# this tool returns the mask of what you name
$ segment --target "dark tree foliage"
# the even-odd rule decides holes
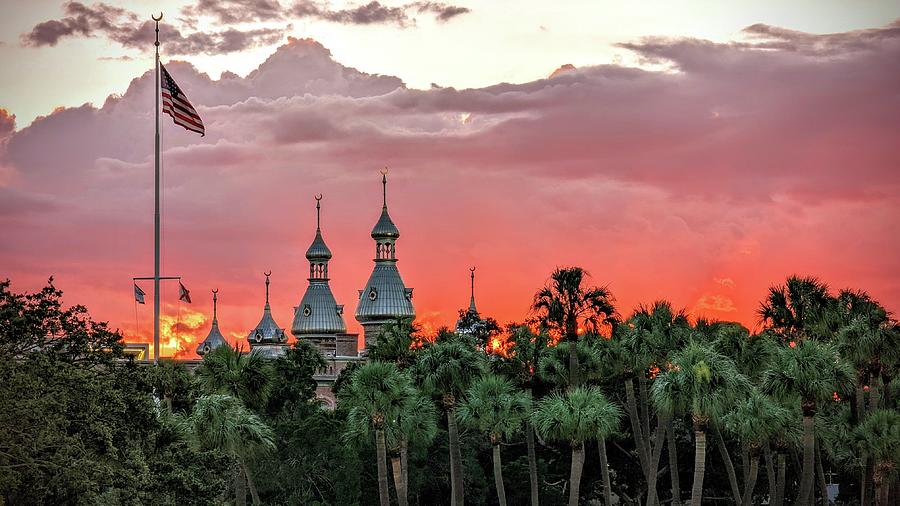
[[[147,376],[123,356],[119,335],[108,330],[106,324],[92,321],[84,307],[62,308],[61,292],[53,287],[52,283],[35,294],[13,294],[8,281],[0,283],[0,456],[0,502],[7,504],[210,504],[218,502],[222,483],[217,471],[223,468],[222,458],[192,451],[160,420]]]

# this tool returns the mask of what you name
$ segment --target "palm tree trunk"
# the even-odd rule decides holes
[[[757,480],[759,459],[758,455],[748,455],[749,461],[750,459],[747,480],[745,486],[742,506],[751,506],[752,497],[755,486]]]
[[[716,440],[724,465],[726,469],[734,501],[734,504],[740,504],[742,497],[740,489],[737,480],[736,472],[735,472],[726,443],[720,431],[716,425],[712,425],[711,429]]]
[[[502,465],[500,449],[501,449],[500,444],[493,444],[492,453],[494,479],[498,497],[499,506],[505,506],[507,504],[502,472]]]
[[[860,478],[860,506],[870,506],[870,498],[868,491],[870,487],[869,476],[868,455],[866,451],[861,450],[860,455],[860,463],[861,467]],[[854,406],[856,411],[856,422],[857,426],[865,420],[866,411],[865,392],[864,388],[865,380],[865,372],[859,372]]]
[[[813,416],[804,413],[803,420],[803,455],[800,486],[800,490],[797,501],[797,506],[811,506],[812,504],[814,474],[815,468],[815,445],[814,422]]]
[[[407,506],[407,495],[403,481],[402,472],[401,457],[398,455],[391,458],[392,469],[392,473],[398,504],[400,506]]]
[[[584,460],[584,448],[583,443],[577,444],[572,444],[572,452],[570,476],[569,506],[578,506],[580,484]]]
[[[745,486],[749,478],[750,467],[750,463],[749,446],[745,443],[741,443],[741,453],[742,475],[742,482]]]
[[[235,492],[235,504],[238,506],[246,506],[246,496],[247,492],[246,487],[246,480],[244,475],[243,468],[238,464],[233,471],[233,477]]]
[[[875,488],[875,500],[876,506],[890,506],[890,502],[891,482],[889,478],[889,471],[885,473],[885,469],[890,469],[888,464],[879,461],[874,467],[873,479]]]
[[[691,506],[701,506],[703,487],[703,481],[705,473],[706,439],[706,434],[704,430],[695,428],[695,454],[694,471],[691,501]]]
[[[408,502],[408,489],[409,491],[408,482],[408,438],[405,434],[401,439],[400,456],[401,481],[403,488],[403,499],[404,503]]]
[[[539,488],[537,472],[536,455],[534,436],[534,432],[529,419],[526,417],[525,425],[527,452],[528,456],[529,474],[531,493],[531,506],[539,506]]]
[[[254,506],[259,506],[261,502],[254,480],[253,480],[249,469],[243,461],[241,461],[241,464],[246,481],[249,488],[252,500]]]
[[[640,409],[642,433],[645,435],[644,443],[646,448],[646,452],[649,457],[650,451],[651,442],[648,438],[650,437],[649,410],[649,402],[646,378],[642,374],[638,379],[640,402]]]
[[[675,439],[675,434],[671,419],[667,425],[668,452],[669,470],[671,482],[672,500],[672,506],[681,506],[681,499],[680,480],[678,462],[677,443]]]
[[[388,482],[386,460],[387,460],[386,451],[385,434],[383,429],[376,429],[376,452],[379,492],[380,506],[389,506],[389,499]]]
[[[652,451],[649,466],[649,473],[647,477],[648,483],[648,489],[647,506],[655,506],[659,503],[657,490],[659,461],[661,457],[662,449],[665,437],[665,427],[668,421],[658,417],[654,438],[655,445]]]
[[[463,506],[464,502],[463,477],[463,473],[461,461],[461,453],[458,429],[455,414],[455,408],[449,408],[447,412],[450,459],[451,483],[451,504],[454,506]]]
[[[828,504],[828,494],[827,483],[825,478],[821,450],[821,445],[817,442],[815,451],[816,463],[816,475],[820,490],[820,494],[823,504]]]
[[[612,506],[611,491],[611,484],[606,447],[605,438],[600,438],[597,440],[600,459],[601,474],[603,485],[604,506]]]
[[[784,501],[785,486],[786,478],[786,456],[784,453],[778,452],[776,457],[777,463],[776,494],[771,506],[782,506]]]
[[[774,460],[769,444],[767,442],[763,448],[766,465],[767,480],[768,488],[768,496],[769,504],[773,503],[776,493],[776,484]]]
[[[637,410],[637,405],[634,387],[633,378],[629,377],[625,378],[626,400],[626,406],[629,419],[631,424],[632,432],[641,467],[645,477],[649,475],[649,457],[645,452],[644,438],[640,426],[640,419]]]
[[[568,390],[571,391],[579,385],[579,362],[577,354],[577,333],[573,336],[567,336],[568,348],[569,381]]]

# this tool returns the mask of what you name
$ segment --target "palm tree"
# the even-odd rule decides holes
[[[396,424],[400,412],[408,398],[414,394],[411,382],[408,376],[400,372],[395,363],[372,361],[358,368],[351,376],[349,385],[341,392],[340,403],[348,409],[347,419],[348,433],[349,437],[374,434],[375,438],[380,505],[388,506],[390,501],[388,489],[386,432]]]
[[[572,377],[569,367],[571,364],[569,360],[570,353],[569,349],[573,343],[567,342],[561,342],[554,346],[549,347],[542,355],[538,363],[538,374],[543,381],[562,388],[568,387]],[[575,346],[582,379],[600,376],[601,365],[599,355],[591,345],[581,340]]]
[[[275,448],[273,432],[258,416],[247,409],[240,400],[229,395],[219,394],[201,396],[195,404],[190,415],[180,420],[179,425],[192,443],[199,448],[216,450],[234,459],[237,463],[235,478],[236,503],[242,505],[246,503],[246,486],[249,486],[254,506],[261,504],[255,485],[247,465],[248,458],[261,451],[268,451]]]
[[[528,398],[533,402],[535,386],[541,381],[538,375],[539,364],[544,354],[548,351],[549,337],[546,332],[542,331],[535,332],[526,325],[510,324],[508,328],[508,338],[511,342],[510,353],[506,356],[501,356],[499,360],[492,362],[493,369],[512,379],[525,391]],[[531,422],[530,417],[525,417],[524,425],[529,471],[531,506],[539,506],[539,485],[537,471],[537,463],[534,432]]]
[[[417,375],[421,378],[424,386],[440,395],[442,404],[447,415],[451,478],[451,505],[460,506],[464,504],[463,472],[456,413],[457,404],[470,384],[486,370],[485,358],[483,353],[457,339],[445,339],[422,349],[416,362]]]
[[[873,479],[876,490],[875,498],[877,506],[887,506],[891,504],[896,504],[892,495],[892,484],[896,480],[898,468],[900,461],[900,414],[895,410],[875,410],[857,430],[857,436],[860,446],[874,459],[874,474]]]
[[[792,276],[786,280],[785,284],[771,287],[765,300],[761,303],[758,313],[761,323],[781,336],[785,342],[797,342],[812,338],[822,338],[827,322],[828,312],[834,302],[829,295],[827,285],[816,278]]]
[[[687,346],[672,356],[671,365],[658,375],[652,388],[652,397],[658,409],[669,417],[675,414],[687,414],[691,415],[695,439],[694,479],[692,487],[691,506],[701,506],[705,470],[706,434],[710,422],[720,418],[737,397],[749,390],[750,384],[746,377],[739,373],[733,361],[715,351],[707,344],[692,339]]]
[[[820,341],[804,340],[778,349],[772,363],[763,376],[763,388],[767,392],[783,399],[799,397],[803,420],[803,458],[800,487],[797,503],[802,506],[813,503],[813,483],[815,464],[815,417],[818,403],[829,401],[836,392],[844,392],[848,386],[853,385],[854,375],[850,366],[840,358],[834,346]]]
[[[648,504],[653,505],[657,504],[657,471],[663,443],[667,433],[674,433],[670,417],[657,419],[656,428],[651,438],[650,420],[651,409],[648,391],[651,380],[651,370],[657,371],[668,362],[670,351],[680,348],[690,334],[691,327],[684,309],[674,310],[670,302],[661,299],[648,306],[641,305],[619,330],[618,336],[622,343],[615,352],[619,358],[612,363],[619,363],[625,387],[626,405],[635,444],[648,489]],[[673,503],[680,504],[680,486],[678,472],[677,453],[670,442],[669,458]],[[637,382],[637,395],[635,391],[635,378]]]
[[[414,344],[421,341],[419,325],[415,324],[412,318],[402,317],[394,320],[383,326],[378,336],[377,342],[369,347],[369,358],[376,360],[395,363],[402,371],[412,366],[415,359],[415,354],[413,348]]]
[[[773,438],[780,434],[784,434],[790,428],[793,413],[755,388],[753,388],[749,396],[744,400],[738,402],[729,413],[723,416],[724,426],[749,448],[749,467],[742,497],[742,506],[750,506],[758,472],[759,456],[763,446],[767,446]]]
[[[616,430],[622,415],[620,408],[609,402],[597,386],[581,386],[564,393],[554,392],[539,402],[537,410],[533,413],[533,422],[538,432],[547,440],[567,442],[571,448],[569,506],[578,505],[581,475],[584,461],[584,441],[596,438],[605,438]]]
[[[532,309],[543,325],[552,332],[557,333],[559,337],[572,344],[569,349],[569,389],[579,386],[580,376],[576,347],[580,333],[587,331],[597,333],[618,323],[618,316],[613,304],[614,298],[606,287],[585,286],[585,279],[588,275],[581,267],[555,269],[548,284],[535,294]]]
[[[410,394],[405,400],[398,414],[396,423],[389,425],[386,434],[387,445],[391,456],[392,472],[399,506],[406,506],[408,502],[408,448],[410,444],[429,445],[437,433],[437,410],[432,400],[413,389]]]
[[[202,390],[207,393],[228,394],[241,400],[251,409],[258,411],[264,407],[272,387],[273,373],[269,361],[260,354],[253,352],[245,355],[241,347],[234,349],[229,346],[220,346],[206,355],[196,374]]]
[[[506,495],[503,481],[500,444],[519,431],[530,410],[530,399],[522,392],[517,390],[511,381],[495,374],[488,374],[473,383],[466,393],[466,397],[458,409],[458,416],[461,423],[487,435],[492,447],[492,455],[495,484],[500,506],[506,506]]]

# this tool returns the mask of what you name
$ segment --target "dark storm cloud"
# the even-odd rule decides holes
[[[195,19],[201,16],[210,16],[225,24],[245,22],[278,20],[283,18],[283,6],[276,0],[198,0],[196,4],[183,8],[181,12],[188,19]]]
[[[438,2],[417,2],[398,7],[390,7],[376,1],[350,8],[334,10],[326,3],[309,0],[299,0],[292,5],[289,12],[292,16],[301,18],[308,17],[313,17],[338,23],[362,25],[377,24],[395,24],[401,27],[413,26],[416,21],[407,14],[413,10],[419,13],[432,13],[440,21],[447,21],[456,16],[470,12],[469,8],[455,6]]]
[[[88,6],[79,2],[69,2],[64,5],[65,16],[61,19],[45,21],[36,25],[31,32],[21,35],[22,43],[27,46],[53,46],[65,37],[91,37],[104,36],[127,48],[150,49],[155,38],[153,22],[149,20],[142,21],[134,12],[100,3]],[[215,32],[200,32],[184,33],[170,24],[161,24],[160,29],[160,39],[164,41],[169,54],[187,55],[198,54],[223,54],[278,43],[282,37],[282,30],[275,28],[261,28],[249,30],[241,30],[233,28]]]
[[[451,5],[439,2],[417,2],[410,5],[417,9],[419,13],[431,12],[435,14],[437,19],[442,22],[447,21],[457,16],[471,12],[469,8]]]

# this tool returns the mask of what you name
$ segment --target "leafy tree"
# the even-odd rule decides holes
[[[194,406],[190,415],[181,419],[179,424],[190,440],[197,448],[221,452],[235,461],[234,480],[236,503],[240,505],[246,503],[246,488],[249,488],[254,505],[260,505],[261,501],[248,466],[248,460],[259,453],[274,450],[275,446],[272,429],[255,414],[248,410],[239,399],[226,394],[213,394],[200,397]]]
[[[201,367],[197,370],[196,374],[202,388],[207,393],[228,394],[244,402],[249,408],[258,411],[265,407],[272,385],[273,374],[270,362],[262,355],[258,353],[244,353],[241,347],[220,346],[204,356]]]
[[[813,480],[815,461],[815,417],[819,403],[830,401],[837,392],[843,392],[853,383],[854,377],[852,370],[847,363],[839,359],[835,347],[827,343],[811,340],[803,340],[792,345],[779,348],[772,363],[763,376],[763,386],[766,391],[782,398],[799,397],[803,420],[803,457],[800,489],[797,503],[801,505],[812,504],[813,494]]]
[[[459,318],[457,323],[456,332],[470,337],[480,349],[485,350],[491,349],[494,345],[495,340],[502,334],[503,330],[496,320],[490,317],[482,317],[478,312],[474,312],[470,310],[459,310]]]
[[[828,293],[827,285],[816,278],[792,276],[786,280],[785,284],[771,287],[765,299],[760,305],[758,312],[761,323],[778,334],[786,342],[797,342],[812,338],[828,338],[822,333],[827,329],[828,313],[833,301]]]
[[[411,367],[415,360],[415,352],[414,347],[424,342],[419,325],[414,322],[412,318],[399,318],[382,327],[375,344],[369,347],[369,357],[373,360],[395,363],[402,370]]]
[[[172,360],[161,360],[157,364],[148,368],[146,374],[148,381],[156,395],[160,396],[169,414],[177,410],[182,411],[190,408],[195,396],[195,390],[192,376],[183,363]]]
[[[607,437],[617,429],[622,413],[618,407],[607,400],[599,388],[594,386],[581,386],[564,393],[555,392],[540,401],[533,415],[533,422],[538,432],[545,438],[552,441],[560,441],[568,443],[571,449],[571,460],[569,506],[575,506],[579,504],[580,481],[584,462],[584,443],[588,440]]]
[[[739,373],[735,364],[728,358],[715,351],[708,345],[692,340],[685,348],[675,353],[671,360],[671,366],[661,372],[654,382],[651,393],[654,401],[659,410],[668,415],[685,413],[691,416],[695,439],[695,460],[691,502],[692,506],[700,506],[702,499],[706,449],[706,434],[710,421],[720,418],[731,405],[733,400],[746,392],[750,385],[746,377]]]
[[[609,329],[618,322],[613,296],[606,287],[585,286],[586,273],[581,267],[556,268],[551,276],[549,283],[535,294],[532,308],[538,320],[549,330],[571,344],[569,351],[569,369],[570,375],[569,388],[576,388],[580,383],[580,371],[578,363],[577,343],[582,332],[600,333],[603,329]]]
[[[425,347],[420,352],[416,366],[418,375],[427,389],[438,394],[447,417],[451,476],[452,504],[461,506],[464,502],[464,496],[462,462],[456,413],[457,404],[470,384],[486,370],[484,354],[458,340],[448,339]]]
[[[396,365],[392,363],[373,361],[362,366],[353,373],[349,384],[341,396],[340,400],[347,410],[348,430],[352,437],[374,433],[375,438],[380,502],[383,506],[389,505],[388,480],[386,463],[387,457],[386,433],[397,421],[399,414],[408,398],[413,395],[411,381],[408,376],[400,372]]]
[[[326,363],[322,355],[314,345],[305,340],[297,340],[292,347],[286,350],[285,354],[271,362],[271,372],[270,387],[262,387],[269,391],[267,402],[267,412],[273,415],[281,413],[289,414],[297,410],[307,413],[306,406],[316,398],[317,383],[313,376],[325,367]],[[265,382],[265,377],[252,380],[259,383]],[[253,375],[258,375],[258,371],[254,370]],[[255,385],[249,388],[262,388]]]
[[[494,476],[499,504],[505,506],[507,502],[503,478],[500,446],[503,441],[508,440],[520,430],[530,409],[530,399],[522,392],[517,390],[511,381],[494,374],[487,374],[473,383],[467,391],[465,399],[459,406],[458,416],[462,424],[473,428],[487,435],[491,445]]]

